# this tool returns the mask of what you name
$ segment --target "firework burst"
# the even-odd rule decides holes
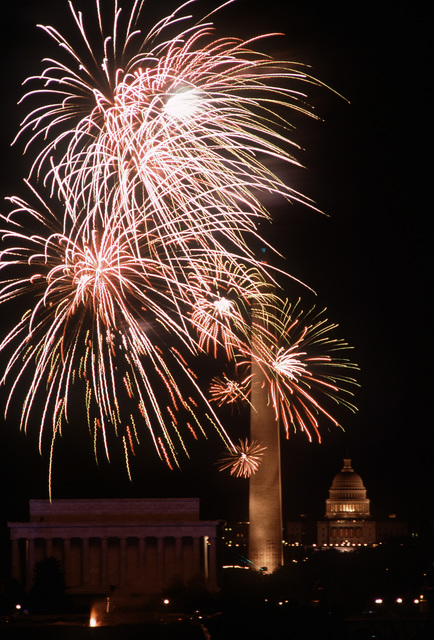
[[[211,254],[212,261],[208,258],[202,259],[196,265],[196,269],[189,279],[190,291],[192,295],[192,310],[190,314],[190,319],[193,326],[197,330],[199,348],[213,354],[217,358],[219,346],[223,347],[227,360],[231,360],[245,348],[250,339],[250,322],[251,308],[254,301],[258,304],[267,300],[261,289],[264,276],[257,267],[249,269],[239,261],[229,260],[230,255],[226,254],[224,260],[216,260],[216,256]]]
[[[126,222],[141,214],[144,200],[152,203],[157,226],[177,235],[180,224],[189,226],[193,233],[207,231],[208,247],[213,247],[217,233],[235,245],[237,252],[251,254],[243,234],[256,234],[254,220],[270,217],[255,194],[261,191],[308,203],[307,199],[279,180],[266,166],[265,158],[298,164],[287,148],[295,145],[288,140],[289,125],[277,111],[283,108],[313,115],[306,105],[302,84],[318,82],[306,74],[302,66],[277,62],[251,49],[258,38],[245,42],[232,38],[214,39],[212,23],[200,22],[187,27],[172,38],[163,40],[163,33],[188,19],[180,14],[183,6],[144,35],[137,27],[143,3],[135,2],[126,23],[122,23],[122,13],[115,2],[113,6],[113,24],[107,36],[99,0],[95,0],[102,45],[99,53],[89,42],[83,16],[69,3],[83,46],[77,50],[53,27],[42,27],[61,48],[63,58],[46,60],[46,67],[39,77],[28,79],[40,85],[26,94],[25,98],[43,99],[43,103],[31,112],[23,122],[20,135],[31,134],[27,147],[43,140],[42,150],[35,159],[32,170],[44,175],[45,181],[55,178],[53,188],[60,182],[78,201],[100,203],[102,190],[117,201],[115,210],[127,212]],[[92,227],[95,208],[86,211]]]
[[[312,117],[303,88],[320,83],[305,73],[304,66],[275,60],[256,51],[259,39],[217,38],[208,17],[194,24],[182,13],[188,2],[144,34],[139,27],[144,0],[134,0],[130,13],[124,14],[113,0],[111,20],[101,0],[94,0],[99,36],[93,43],[86,18],[68,2],[79,36],[76,48],[52,26],[42,27],[60,48],[59,58],[46,59],[40,76],[27,79],[35,86],[23,98],[33,104],[17,137],[26,139],[25,152],[38,149],[28,178],[35,207],[18,197],[9,198],[16,209],[2,217],[4,249],[0,254],[0,269],[5,276],[0,288],[0,305],[25,300],[28,308],[0,344],[8,359],[1,382],[10,384],[7,408],[25,386],[20,428],[27,430],[31,413],[42,402],[40,447],[45,431],[50,431],[52,446],[72,411],[72,397],[83,396],[96,454],[101,440],[107,458],[109,433],[120,438],[128,467],[143,424],[159,456],[172,468],[182,452],[188,456],[188,439],[215,429],[229,452],[231,475],[247,477],[256,471],[264,449],[259,443],[233,445],[189,365],[193,357],[204,353],[214,359],[224,357],[235,369],[254,358],[267,381],[276,419],[281,415],[288,435],[290,424],[318,432],[317,413],[336,421],[316,398],[317,389],[336,400],[350,381],[344,370],[354,365],[329,354],[347,345],[328,337],[329,328],[320,317],[300,316],[268,292],[277,269],[256,257],[253,245],[269,246],[258,232],[258,222],[271,219],[262,196],[313,204],[270,170],[274,162],[296,165],[287,114],[298,112]],[[220,405],[248,399],[254,376],[249,372],[237,382],[225,376],[213,379],[210,400]],[[41,181],[37,192],[30,184],[36,175]]]
[[[304,314],[299,302],[294,305],[287,301],[277,306],[266,306],[255,310],[255,316],[252,323],[252,350],[248,356],[253,357],[268,385],[270,401],[274,408],[276,421],[281,417],[287,437],[291,429],[304,431],[311,440],[313,429],[320,442],[319,416],[323,416],[339,427],[338,422],[327,407],[330,402],[344,406],[354,412],[356,408],[352,402],[353,390],[357,383],[349,373],[359,368],[348,357],[342,357],[350,348],[344,340],[334,337],[337,325],[329,323],[325,315],[325,310],[317,312],[314,307]],[[323,397],[325,402],[318,401],[318,396]],[[258,384],[253,376],[251,384]]]
[[[51,430],[52,441],[61,434],[63,421],[67,422],[74,385],[83,388],[89,427],[95,443],[101,438],[108,458],[107,435],[109,430],[122,437],[126,450],[133,450],[133,436],[138,442],[137,430],[130,425],[144,420],[158,454],[171,466],[178,463],[178,450],[188,451],[179,427],[177,414],[191,421],[204,433],[197,407],[199,402],[203,404],[209,421],[217,428],[225,443],[231,445],[230,440],[202,393],[194,375],[180,351],[193,352],[196,346],[185,330],[185,318],[178,318],[174,312],[173,297],[166,294],[173,272],[165,273],[160,263],[149,259],[137,262],[130,251],[131,239],[125,231],[115,227],[93,232],[88,240],[65,233],[48,205],[41,211],[18,198],[11,198],[17,208],[3,221],[9,228],[2,233],[4,243],[11,245],[0,254],[0,265],[3,273],[12,272],[14,276],[4,281],[0,294],[0,304],[21,299],[34,301],[21,320],[1,342],[0,351],[14,346],[2,380],[3,384],[14,375],[6,411],[22,382],[31,379],[22,405],[21,428],[27,431],[31,410],[43,399],[40,445],[45,430]],[[40,230],[29,236],[28,227]],[[181,376],[183,391],[175,380]],[[191,424],[187,433],[196,435]],[[194,395],[199,398],[194,403],[189,395]],[[45,203],[38,197],[40,207]]]
[[[230,470],[230,475],[237,477],[241,477],[248,478],[257,471],[261,462],[265,449],[261,444],[255,441],[249,442],[247,438],[244,440],[239,439],[239,445],[234,445],[234,447],[228,454],[219,460],[218,464],[220,471]]]
[[[212,380],[209,389],[210,400],[217,403],[219,407],[227,404],[231,405],[248,402],[248,398],[250,391],[251,374],[248,374],[243,376],[229,377],[225,373],[221,376],[215,376]]]

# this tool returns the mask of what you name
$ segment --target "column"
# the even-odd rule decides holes
[[[53,556],[53,542],[52,538],[49,538],[45,540],[45,558],[48,558]]]
[[[200,542],[201,538],[194,537],[193,540],[193,558],[194,572],[198,574],[202,574],[201,568],[200,551]]]
[[[164,585],[164,539],[158,536],[157,541],[157,577],[158,585],[161,589]]]
[[[120,538],[119,545],[119,556],[120,570],[119,568],[120,585],[123,586],[127,583],[127,567],[126,548],[127,538]]]
[[[89,538],[82,538],[81,542],[82,554],[82,574],[81,585],[89,585]]]
[[[27,556],[26,579],[26,590],[28,591],[31,589],[33,582],[34,567],[35,559],[35,550],[34,548],[35,542],[33,538],[26,540],[27,548]]]
[[[175,563],[176,571],[183,580],[184,577],[183,561],[182,554],[182,538],[176,536],[175,541]]]
[[[11,543],[12,547],[11,552],[12,553],[11,560],[11,567],[12,579],[18,581],[16,582],[21,583],[21,567],[19,547],[19,541],[16,539],[12,539]]]
[[[202,539],[203,543],[203,568],[205,583],[208,584],[209,574],[209,555],[208,551],[209,537],[205,535]]]
[[[63,566],[66,586],[68,587],[72,586],[71,583],[71,538],[67,538],[63,540]]]
[[[208,586],[212,591],[217,589],[217,541],[215,537],[211,537],[213,538],[208,538],[209,543],[208,548]]]
[[[139,538],[138,542],[139,564],[139,573],[142,574],[145,572],[146,556],[145,551],[146,553],[145,544],[145,539],[143,538]]]
[[[105,537],[101,539],[101,562],[100,585],[106,588],[108,585],[108,539]]]

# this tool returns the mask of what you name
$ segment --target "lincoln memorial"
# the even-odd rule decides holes
[[[50,557],[57,559],[63,570],[68,593],[80,595],[104,595],[115,589],[127,593],[156,594],[171,584],[198,580],[211,591],[217,589],[217,544],[219,521],[202,521],[199,517],[199,499],[121,499],[81,500],[30,500],[30,522],[8,522],[12,547],[12,577],[25,586],[27,592],[31,589],[36,563]]]

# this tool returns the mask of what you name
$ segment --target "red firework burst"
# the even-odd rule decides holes
[[[239,441],[239,445],[234,445],[234,448],[225,456],[220,459],[218,463],[220,471],[229,469],[231,476],[248,478],[257,471],[266,448],[256,441],[249,442],[247,438]]]

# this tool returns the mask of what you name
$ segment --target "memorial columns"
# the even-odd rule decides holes
[[[119,543],[119,564],[120,562],[119,577],[120,585],[123,586],[126,584],[127,570],[127,559],[126,550],[127,538],[120,538]]]
[[[22,581],[21,580],[21,566],[19,546],[19,541],[16,539],[12,539],[12,548],[11,567],[12,579],[18,582]]]
[[[217,587],[217,574],[216,570],[217,566],[217,542],[216,538],[210,538],[206,537],[208,540],[208,577],[207,584],[210,589],[213,590]],[[206,551],[206,545],[205,547],[205,553]]]
[[[52,538],[47,538],[45,541],[45,558],[49,558],[53,556],[53,542]]]
[[[201,563],[200,544],[201,538],[197,537],[193,537],[193,560],[194,574],[202,573],[201,572]]]
[[[138,551],[139,573],[141,573],[145,571],[146,566],[146,556],[145,539],[143,538],[139,538],[138,541]]]
[[[100,555],[101,560],[100,582],[101,586],[106,587],[108,586],[108,539],[105,537],[101,538]]]
[[[182,538],[176,536],[175,541],[175,571],[178,572],[182,580],[184,577],[184,572],[182,552]]]
[[[27,539],[27,557],[26,580],[26,589],[28,592],[31,588],[33,583],[33,577],[35,558],[35,547],[34,549],[35,542],[33,538]]]
[[[157,580],[160,587],[164,586],[164,539],[158,536],[157,541]]]
[[[81,585],[89,585],[89,538],[81,538],[82,559],[82,570]]]
[[[212,585],[215,580],[215,537],[217,533],[217,522],[204,522],[199,520],[198,500],[149,500],[131,501],[104,500],[88,501],[75,500],[43,501],[31,501],[30,522],[7,523],[11,533],[11,573],[14,579],[23,582],[26,590],[30,591],[33,585],[35,562],[54,556],[61,562],[67,588],[71,594],[97,593],[107,593],[110,585],[140,589],[147,593],[157,593],[172,581],[180,579],[186,582],[196,576],[203,576]],[[212,542],[202,550],[208,535]],[[149,519],[145,516],[149,509]]]
[[[63,568],[65,577],[65,581],[67,585],[71,585],[71,539],[66,537],[63,541]]]

